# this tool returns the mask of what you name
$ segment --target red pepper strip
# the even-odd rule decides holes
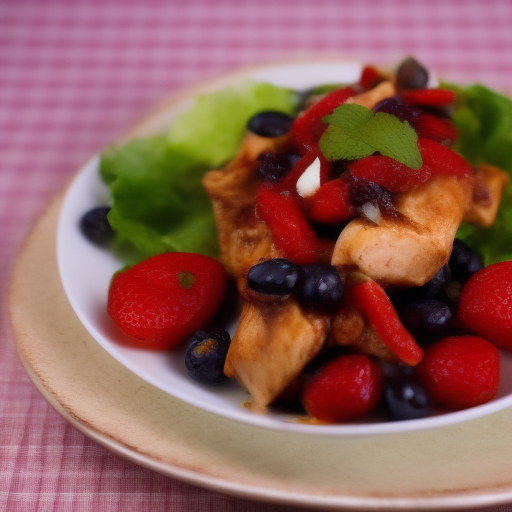
[[[331,164],[325,157],[316,144],[311,151],[307,153],[297,161],[292,169],[279,184],[276,185],[280,191],[291,190],[295,191],[297,182],[300,177],[309,166],[313,163],[316,158],[319,158],[320,162],[320,183],[321,185],[328,181],[331,173]]]
[[[423,161],[423,165],[428,166],[434,175],[453,175],[459,178],[466,178],[472,176],[472,169],[470,165],[464,158],[442,144],[428,138],[419,138],[418,145]]]
[[[298,264],[307,264],[314,263],[318,258],[320,245],[315,232],[307,220],[299,196],[290,191],[280,191],[262,183],[259,189],[256,199],[256,213],[268,226],[272,234],[274,242],[277,248],[283,251],[285,257]]]
[[[309,208],[307,216],[311,221],[329,225],[335,225],[351,219],[355,213],[355,209],[349,199],[349,185],[350,177],[344,176],[324,183],[320,188],[312,197],[309,201]]]
[[[320,100],[298,116],[293,123],[290,133],[294,144],[298,150],[303,154],[312,150],[317,143],[327,127],[325,123],[322,122],[322,118],[332,113],[334,109],[344,103],[350,97],[358,93],[354,88],[350,86],[333,91]]]
[[[455,92],[453,91],[442,89],[408,89],[400,91],[399,96],[404,103],[422,107],[437,107],[439,108],[448,106],[454,103],[456,96]]]
[[[402,361],[411,366],[417,365],[421,360],[423,356],[423,352],[412,336],[405,328],[399,319],[391,302],[384,290],[379,284],[372,280],[366,280],[353,286],[350,291],[358,307],[363,311],[371,325],[382,342]]]
[[[363,68],[359,82],[359,83],[364,90],[369,90],[373,88],[380,82],[385,79],[384,78],[381,73],[375,68],[371,66],[367,66]]]
[[[381,155],[372,155],[352,162],[348,166],[351,175],[357,178],[365,178],[385,188],[391,192],[402,193],[412,190],[426,182],[430,177],[432,173],[430,168],[424,164],[417,171],[389,157]]]
[[[452,146],[458,136],[458,131],[455,125],[450,119],[440,118],[431,114],[426,113],[422,113],[415,125],[416,131],[419,137],[424,137],[432,139],[448,147]]]

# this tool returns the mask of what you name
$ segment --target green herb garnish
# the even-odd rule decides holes
[[[375,114],[369,109],[360,105],[347,103],[336,108],[331,115],[325,117],[323,121],[329,124],[320,141],[320,148],[325,157],[330,161],[344,159],[353,160],[369,156],[377,152],[394,159],[413,169],[419,169],[423,162],[417,144],[418,137],[415,131],[406,121],[402,122],[395,116],[381,112]]]

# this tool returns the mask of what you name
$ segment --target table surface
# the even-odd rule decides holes
[[[68,511],[218,511],[277,512],[292,511],[292,507],[247,501],[190,485],[135,465],[90,440],[64,420],[37,391],[21,365],[9,323],[6,298],[12,264],[33,222],[37,219],[50,199],[65,185],[83,162],[125,131],[162,97],[191,85],[247,65],[320,54],[390,65],[411,54],[446,80],[468,83],[479,81],[501,91],[512,91],[512,3],[507,0],[435,0],[347,1],[325,0],[296,1],[274,0],[167,0],[87,1],[3,0],[0,4],[0,281],[1,290],[0,331],[0,510]],[[487,510],[512,510],[505,504]]]

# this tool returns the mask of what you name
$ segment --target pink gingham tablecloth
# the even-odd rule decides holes
[[[0,346],[0,511],[154,511],[251,511],[288,511],[290,507],[252,502],[197,488],[135,465],[101,447],[71,426],[44,400],[25,374],[17,355],[6,308],[6,295],[11,264],[28,230],[52,196],[70,179],[77,168],[90,156],[127,129],[133,121],[140,118],[154,102],[169,93],[240,66],[318,53],[361,59],[371,63],[392,63],[411,53],[447,80],[470,82],[478,80],[502,91],[512,91],[512,3],[508,0],[390,0],[296,0],[183,0],[70,1],[60,0],[0,0],[0,285],[1,289]],[[492,510],[512,510],[503,504]]]

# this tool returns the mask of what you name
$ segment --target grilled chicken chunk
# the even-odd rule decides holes
[[[464,220],[484,228],[489,227],[494,223],[501,200],[504,189],[509,180],[509,175],[501,169],[491,165],[484,164],[474,167],[475,185],[473,191],[472,200],[465,213]]]
[[[236,380],[251,394],[253,405],[257,407],[265,407],[274,401],[302,371],[306,364],[310,362],[323,346],[329,329],[329,318],[325,315],[305,313],[293,298],[283,301],[263,302],[244,301],[240,321],[231,343],[224,370],[227,376]]]
[[[396,208],[406,219],[398,219],[382,217],[378,225],[364,218],[359,218],[350,222],[341,233],[336,243],[331,262],[335,266],[343,268],[356,269],[382,285],[407,286],[421,286],[433,277],[440,267],[448,261],[451,251],[455,234],[464,216],[472,191],[470,183],[464,183],[456,178],[439,176],[430,180],[427,184],[407,194],[397,197]]]
[[[262,180],[257,171],[257,157],[264,151],[272,151],[278,149],[286,143],[282,138],[271,139],[249,134],[244,139],[240,152],[224,169],[207,172],[203,179],[203,184],[212,202],[217,228],[222,260],[228,271],[237,281],[245,276],[250,268],[261,260],[279,256],[278,252],[272,241],[272,236],[266,224],[257,218],[254,205],[257,192]]]
[[[240,320],[231,343],[224,370],[228,377],[235,379],[251,394],[254,406],[265,407],[278,397],[322,347],[328,332],[329,318],[323,315],[306,312],[293,300],[279,301],[256,300],[253,293],[247,288],[246,279],[248,270],[259,261],[282,256],[273,243],[271,234],[266,224],[257,218],[255,211],[255,198],[262,180],[257,171],[257,156],[264,151],[278,150],[285,143],[285,139],[268,139],[248,134],[237,157],[223,169],[208,172],[204,177],[203,184],[212,201],[217,226],[222,259],[229,273],[235,278],[242,300],[242,311]]]

